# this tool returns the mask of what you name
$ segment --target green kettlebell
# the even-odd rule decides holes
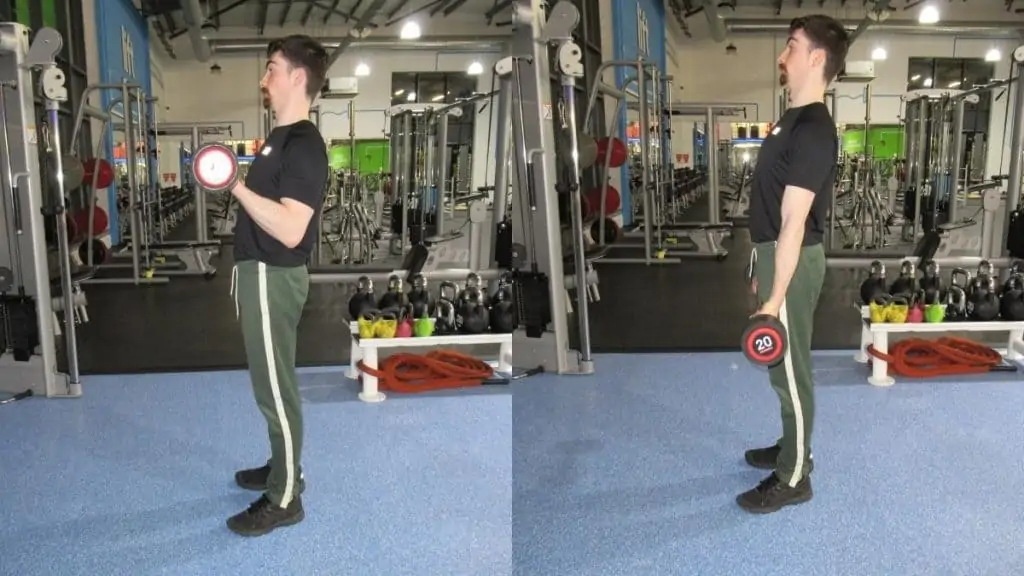
[[[930,304],[926,306],[924,311],[925,321],[929,323],[942,323],[945,317],[946,307],[944,304],[939,304]]]
[[[434,329],[434,322],[432,318],[416,318],[413,322],[413,331],[414,337],[429,337],[433,335]]]

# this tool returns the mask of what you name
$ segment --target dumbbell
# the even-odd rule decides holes
[[[765,314],[759,314],[752,316],[741,339],[741,346],[744,354],[749,361],[755,365],[770,368],[774,367],[781,363],[784,359],[788,342],[787,332],[785,327],[779,319],[773,316]]]
[[[239,173],[238,160],[234,151],[228,146],[218,143],[211,143],[200,147],[194,154],[192,160],[192,173],[197,183],[203,188],[211,192],[220,192],[229,190],[236,183]]]

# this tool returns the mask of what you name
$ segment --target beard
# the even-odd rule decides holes
[[[265,110],[269,110],[271,107],[271,102],[269,94],[265,90],[262,93],[262,100],[263,106]]]
[[[779,83],[781,87],[786,87],[788,83],[788,76],[784,68],[779,67]]]

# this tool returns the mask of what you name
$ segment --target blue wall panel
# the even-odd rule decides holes
[[[134,7],[131,0],[96,0],[96,24],[100,82],[106,84],[118,84],[125,80],[142,85],[147,95],[152,95],[151,82],[148,26],[143,18]],[[121,240],[117,224],[117,182],[108,189],[111,241],[115,244]],[[113,134],[108,130],[104,140],[107,158],[113,159]],[[121,96],[115,91],[103,91],[101,103],[104,108],[108,107],[111,101]],[[119,105],[114,111],[122,112]]]
[[[616,60],[633,60],[642,58],[656,64],[663,73],[667,71],[665,15],[663,0],[612,0],[612,11],[615,52],[614,56]],[[628,163],[621,168],[620,189],[621,193],[624,225],[632,224],[632,202],[629,184],[630,178]],[[616,74],[616,81],[621,89],[628,76],[636,74],[624,68],[619,68]],[[626,113],[624,110],[618,119],[618,133],[624,137],[627,123]],[[636,92],[636,85],[629,87],[632,92]],[[657,114],[652,116],[652,120],[658,118]]]

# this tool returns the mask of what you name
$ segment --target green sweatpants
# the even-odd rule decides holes
[[[236,264],[234,273],[236,306],[241,325],[251,381],[257,405],[267,421],[271,450],[271,473],[268,481],[267,498],[285,508],[297,495],[301,475],[300,460],[303,436],[302,408],[296,372],[296,352],[297,330],[309,289],[309,273],[305,266],[289,268],[277,267],[254,261],[243,261]]]
[[[778,443],[781,449],[776,466],[776,476],[793,487],[813,469],[811,443],[814,420],[814,389],[811,362],[811,345],[814,316],[825,276],[825,256],[822,244],[802,247],[798,265],[787,291],[786,298],[779,315],[788,332],[788,345],[783,362],[770,370],[770,381],[781,402],[782,436]],[[758,299],[763,303],[770,297],[775,273],[775,243],[761,243],[754,247],[755,268],[758,287]]]

